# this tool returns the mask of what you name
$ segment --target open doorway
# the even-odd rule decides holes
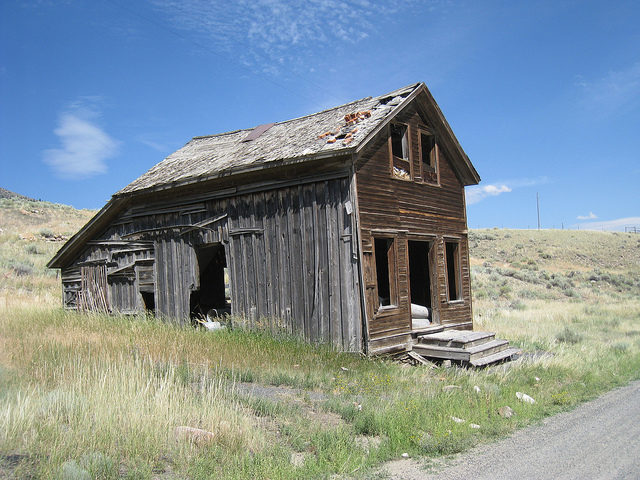
[[[410,292],[412,327],[413,330],[419,330],[430,326],[433,320],[432,299],[432,286],[431,282],[432,274],[430,258],[430,253],[432,246],[432,242],[422,241],[410,241],[408,243],[409,269]]]
[[[199,289],[192,291],[190,299],[190,309],[191,317],[205,320],[214,317],[222,317],[231,313],[229,277],[224,246],[220,243],[202,245],[196,249],[196,255],[199,273]]]
[[[156,314],[155,313],[155,297],[153,292],[145,291],[140,292],[142,298],[145,311],[152,315]]]

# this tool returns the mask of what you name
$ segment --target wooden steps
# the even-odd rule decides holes
[[[508,340],[495,339],[495,332],[479,332],[467,330],[459,330],[447,329],[447,330],[425,333],[419,333],[413,346],[413,351],[427,358],[443,360],[451,360],[476,367],[480,367],[510,359],[520,351],[515,348],[510,348]]]

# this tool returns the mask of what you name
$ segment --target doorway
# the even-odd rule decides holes
[[[195,249],[199,274],[199,289],[192,291],[190,299],[190,310],[191,318],[206,319],[212,317],[221,317],[231,313],[229,277],[224,246],[220,242],[201,246]]]
[[[418,330],[427,327],[432,323],[434,319],[432,305],[432,279],[431,250],[434,242],[409,240],[408,245],[410,296],[411,308],[412,330]]]

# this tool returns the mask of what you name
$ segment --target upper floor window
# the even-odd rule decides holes
[[[409,160],[408,126],[404,124],[392,123],[391,126],[391,132],[392,152],[393,156],[403,159]]]
[[[438,148],[435,137],[434,135],[424,131],[420,131],[421,166],[421,176],[424,181],[438,183]]]
[[[393,123],[390,126],[390,141],[391,159],[392,175],[396,178],[407,180],[412,180],[409,147],[409,130],[407,124]]]

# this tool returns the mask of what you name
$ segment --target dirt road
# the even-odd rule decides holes
[[[437,468],[427,468],[414,460],[399,460],[388,463],[385,468],[389,478],[404,480],[426,480],[430,479],[449,480],[464,480],[563,479],[640,479],[640,380],[627,386],[610,392],[571,411],[548,418],[542,424],[519,431],[512,436],[492,444],[483,445],[456,457],[452,462]]]

